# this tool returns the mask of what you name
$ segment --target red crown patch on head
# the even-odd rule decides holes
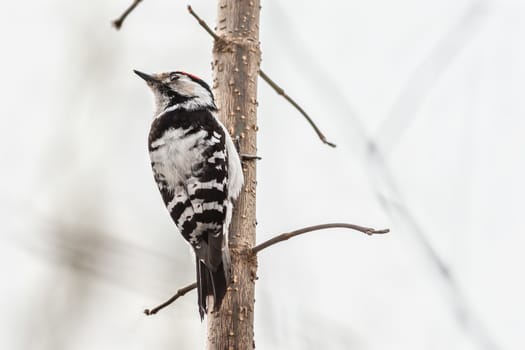
[[[203,80],[195,75],[182,71],[177,71],[177,73],[180,73],[186,75],[195,80],[199,80],[197,81]]]

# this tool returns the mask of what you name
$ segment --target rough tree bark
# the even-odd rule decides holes
[[[212,64],[214,76],[213,87],[219,110],[219,116],[233,136],[239,138],[241,153],[256,154],[257,149],[256,144],[257,122],[256,118],[257,100],[257,81],[260,63],[259,24],[260,0],[220,0],[218,4],[217,28],[216,32],[221,39],[215,41]],[[245,185],[236,204],[230,228],[229,242],[232,264],[232,283],[221,306],[221,310],[216,313],[210,311],[208,315],[208,349],[227,350],[241,350],[254,348],[254,294],[257,264],[256,255],[250,252],[255,243],[256,225],[256,161],[252,160],[243,162]]]

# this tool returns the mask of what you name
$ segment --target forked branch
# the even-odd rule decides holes
[[[256,254],[265,249],[275,244],[306,233],[331,228],[345,228],[358,231],[368,235],[381,234],[385,234],[389,232],[389,229],[385,229],[377,230],[375,229],[347,223],[330,223],[328,224],[323,224],[306,227],[286,233],[280,234],[252,248],[252,253]],[[175,295],[165,302],[152,309],[147,309],[143,312],[147,315],[151,315],[155,314],[162,309],[168,306],[174,302],[180,297],[192,290],[196,288],[197,284],[193,283],[178,290]]]
[[[300,105],[292,98],[276,83],[263,71],[260,68],[259,73],[260,77],[274,89],[278,95],[280,95],[291,104],[294,108],[298,110],[308,122],[314,130],[321,141],[329,146],[334,147],[337,145],[327,140],[326,136],[322,133],[318,127],[312,119]],[[113,26],[118,30],[120,29],[124,21],[127,17],[137,6],[142,0],[134,0],[134,2],[125,10],[121,16],[112,22]],[[190,5],[188,5],[188,11],[198,22],[205,31],[216,40],[220,40],[220,38],[209,26],[206,22],[195,13]]]
[[[262,79],[272,87],[277,94],[282,96],[285,99],[295,108],[300,112],[312,127],[318,136],[321,141],[331,147],[336,147],[336,145],[328,140],[311,118],[298,103],[294,100],[276,83],[261,69],[259,69],[259,74]],[[209,26],[206,22],[195,13],[190,5],[187,6],[188,10],[191,15],[195,18],[204,30],[214,38],[215,41],[220,40],[220,38]]]

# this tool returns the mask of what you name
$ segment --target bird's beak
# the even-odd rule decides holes
[[[133,70],[135,74],[136,74],[143,79],[148,83],[159,83],[159,81],[154,77],[150,75],[144,73],[137,70]]]

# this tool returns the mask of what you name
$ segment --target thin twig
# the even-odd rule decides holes
[[[124,11],[121,16],[113,21],[112,20],[112,25],[118,30],[120,29],[123,23],[126,18],[138,5],[142,0],[134,0],[132,4]]]
[[[252,253],[256,254],[265,249],[275,244],[309,232],[332,228],[346,228],[362,232],[368,235],[379,234],[385,234],[389,232],[389,229],[376,230],[376,229],[345,223],[331,223],[327,224],[323,224],[311,226],[303,228],[276,236],[252,248]],[[152,309],[147,309],[143,312],[147,315],[152,315],[171,304],[179,298],[197,287],[196,282],[183,288],[179,289],[175,295],[165,302]]]
[[[336,147],[337,145],[327,140],[325,136],[306,112],[290,96],[286,94],[283,88],[282,88],[276,83],[263,71],[259,68],[259,73],[260,77],[274,89],[278,95],[280,95],[296,108],[306,119],[315,131],[322,142],[332,147]],[[222,39],[208,26],[206,22],[202,19],[193,11],[192,7],[188,5],[188,11],[209,34],[216,40]]]
[[[332,143],[333,142],[328,141],[324,135],[302,107],[299,106],[290,96],[286,94],[283,88],[278,85],[264,72],[260,68],[259,74],[263,80],[269,84],[276,92],[276,93],[280,95],[296,108],[306,119],[315,131],[322,142],[332,147],[336,147],[336,144]]]
[[[197,283],[195,282],[191,284],[178,290],[177,293],[168,300],[152,309],[145,309],[144,312],[147,315],[153,315],[157,313],[159,311],[168,306],[177,300],[178,298],[183,296],[190,291],[196,288],[197,287]]]
[[[329,224],[324,224],[311,226],[300,229],[286,233],[281,234],[270,239],[252,248],[252,252],[256,254],[266,248],[275,244],[305,233],[331,228],[346,228],[354,230],[359,231],[368,235],[379,234],[385,234],[389,232],[389,229],[376,230],[372,228],[364,227],[352,224],[342,223],[331,223]]]
[[[198,22],[205,30],[209,34],[215,39],[213,40],[220,40],[220,37],[208,26],[206,22],[202,19],[195,13],[190,5],[188,5],[187,8],[189,12]]]
[[[262,157],[256,155],[252,155],[246,154],[241,153],[240,156],[242,161],[260,160],[262,160]]]

